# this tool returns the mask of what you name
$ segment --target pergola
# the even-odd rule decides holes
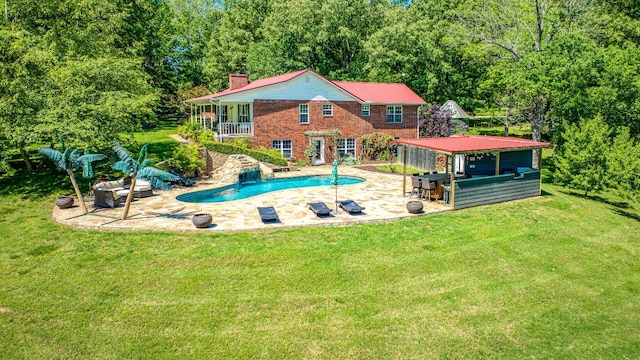
[[[454,135],[449,137],[409,139],[398,139],[393,143],[403,147],[403,196],[406,192],[407,147],[427,149],[447,156],[446,169],[446,175],[442,174],[432,175],[430,181],[434,179],[442,181],[447,177],[450,184],[450,204],[454,209],[456,189],[460,189],[463,184],[467,188],[483,186],[497,191],[502,186],[502,190],[507,189],[508,181],[524,178],[514,168],[529,169],[531,173],[537,173],[537,175],[527,175],[526,179],[539,178],[539,169],[532,169],[532,150],[549,147],[549,143],[519,138],[491,136],[467,135]],[[483,154],[490,154],[490,158],[493,163],[492,169],[487,168],[488,160],[478,160],[477,165],[482,165],[482,173],[479,167],[474,175],[475,165],[470,165],[465,162],[466,171],[456,175],[455,164],[455,158],[459,155],[464,155],[466,159],[472,159],[476,162],[476,158]],[[515,191],[509,198],[519,198],[519,194]],[[538,180],[537,192],[540,193],[540,180]],[[530,194],[533,189],[527,188],[525,193]],[[488,203],[493,202],[487,198]],[[517,183],[519,187],[523,183]],[[503,184],[499,186],[495,184]]]

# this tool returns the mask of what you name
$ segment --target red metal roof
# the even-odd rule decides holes
[[[226,90],[216,93],[186,100],[188,102],[192,102],[204,100],[211,100],[237,93],[286,82],[291,80],[298,76],[310,71],[364,103],[391,104],[424,105],[426,102],[420,98],[417,94],[404,84],[384,83],[354,82],[332,81],[325,78],[321,75],[311,69],[306,69],[299,71],[285,74],[277,76],[254,81],[243,87],[232,90]]]
[[[341,88],[349,93],[366,102],[381,104],[395,104],[426,105],[425,101],[408,87],[404,84],[392,83],[355,82],[354,82],[334,81],[332,83]]]
[[[453,135],[449,137],[409,139],[400,139],[393,142],[399,145],[405,145],[426,148],[446,153],[471,153],[499,151],[510,151],[548,147],[551,145],[546,142],[540,142],[526,139],[511,137],[488,136],[472,135]]]

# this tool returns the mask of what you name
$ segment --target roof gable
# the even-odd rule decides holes
[[[442,112],[446,111],[450,114],[452,119],[461,119],[459,118],[467,119],[469,118],[468,114],[454,101],[452,100],[448,100],[440,107],[440,111]]]
[[[277,100],[304,100],[325,99],[329,101],[356,101],[361,103],[382,104],[402,104],[421,105],[426,104],[422,99],[404,84],[355,82],[330,81],[311,69],[306,69],[299,71],[254,81],[243,87],[187,100],[187,102],[206,103],[215,100],[234,102],[251,102],[256,99]]]

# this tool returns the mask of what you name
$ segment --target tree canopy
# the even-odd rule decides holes
[[[190,95],[226,89],[228,74],[247,70],[251,81],[309,67],[334,80],[404,82],[430,104],[453,100],[470,112],[477,108],[502,108],[510,118],[530,123],[534,139],[562,139],[560,124],[578,124],[581,119],[599,118],[613,130],[610,136],[627,127],[631,141],[640,136],[640,22],[638,8],[633,1],[618,0],[599,3],[588,0],[425,0],[403,1],[381,0],[66,0],[32,1],[6,0],[6,20],[0,24],[0,153],[19,152],[28,166],[27,145],[55,141],[50,134],[62,131],[75,146],[102,150],[112,141],[133,131],[169,105],[173,111],[185,111],[179,102]],[[6,170],[7,161],[0,161],[0,168]]]

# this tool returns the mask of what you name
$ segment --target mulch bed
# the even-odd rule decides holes
[[[398,175],[404,175],[401,173],[394,173],[387,171],[382,170],[372,165],[361,165],[357,166],[354,166],[357,168],[363,170],[380,173]]]

